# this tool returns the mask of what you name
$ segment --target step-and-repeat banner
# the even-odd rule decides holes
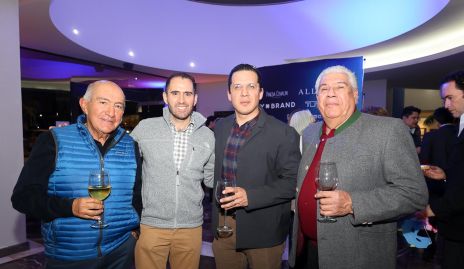
[[[287,123],[287,117],[293,112],[304,109],[309,109],[318,122],[322,119],[318,110],[316,96],[314,87],[316,80],[319,75],[325,68],[336,65],[342,65],[354,72],[357,78],[359,96],[358,105],[358,109],[361,110],[362,102],[363,68],[363,57],[355,57],[351,58],[345,58],[321,60],[308,62],[287,64],[276,66],[270,66],[259,68],[262,76],[262,86],[264,89],[264,96],[260,103],[262,107],[266,112]]]

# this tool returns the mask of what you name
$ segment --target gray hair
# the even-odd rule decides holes
[[[354,91],[358,90],[357,82],[355,74],[350,70],[344,66],[338,65],[334,66],[332,66],[325,69],[321,72],[317,79],[315,84],[315,88],[316,94],[318,94],[318,90],[322,79],[325,75],[333,73],[341,73],[347,75],[349,84],[352,88],[353,92]]]
[[[315,122],[316,121],[314,117],[310,111],[305,109],[306,110],[301,110],[294,113],[292,115],[289,121],[289,125],[295,129],[298,133],[300,135],[302,134],[304,129],[310,124]]]
[[[122,90],[117,84],[111,81],[107,80],[99,80],[89,84],[83,97],[86,101],[91,101],[94,89],[99,85],[104,84],[109,84],[114,86]],[[123,93],[124,97],[126,96]]]

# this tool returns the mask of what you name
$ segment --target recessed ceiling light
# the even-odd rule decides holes
[[[190,62],[189,66],[190,64],[190,67],[194,68],[192,67],[195,67],[195,63],[194,62]]]
[[[138,80],[138,77],[135,77],[134,80]]]
[[[128,53],[128,54],[130,57],[134,57],[135,55],[135,54],[131,49]]]
[[[72,31],[74,35],[79,35],[79,30],[75,28],[72,30]]]

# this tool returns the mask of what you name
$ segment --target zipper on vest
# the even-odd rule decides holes
[[[118,139],[116,141],[116,137],[113,138],[110,145],[106,148],[104,152],[102,153],[93,138],[92,140],[94,143],[95,148],[96,148],[99,155],[100,167],[100,171],[103,173],[105,171],[104,162],[104,157],[108,151],[112,148],[123,138],[126,133],[127,132],[122,132]],[[103,237],[103,229],[99,229],[99,236],[97,242],[97,249],[98,257],[102,256],[101,244]],[[105,209],[103,213],[104,215],[105,211]]]
[[[176,174],[176,179],[175,196],[175,211],[174,224],[174,228],[177,228],[177,224],[178,202],[178,189],[180,185],[179,169],[178,171],[177,169]]]
[[[119,140],[124,136],[124,132],[119,139],[117,142],[114,138],[113,140],[103,153],[98,150],[100,163],[100,170],[102,174],[105,170],[104,157],[109,150],[116,145]],[[103,256],[101,248],[101,243],[103,239],[103,229],[99,229],[99,236],[97,242],[97,249],[98,257],[102,257]],[[104,208],[104,212],[102,214],[104,215],[106,210]]]
[[[100,228],[99,231],[99,235],[98,239],[97,244],[98,257],[102,257],[103,256],[102,254],[101,247],[101,243],[103,235],[103,229]]]

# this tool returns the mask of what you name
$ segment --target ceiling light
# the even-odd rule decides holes
[[[190,62],[189,66],[190,64],[190,67],[194,68],[192,67],[195,67],[195,63],[194,62]]]
[[[79,30],[75,28],[72,30],[72,31],[74,35],[79,35]]]
[[[135,55],[133,51],[131,49],[128,53],[128,54],[130,57],[134,57]]]
[[[138,77],[135,77],[134,80],[138,80]]]

